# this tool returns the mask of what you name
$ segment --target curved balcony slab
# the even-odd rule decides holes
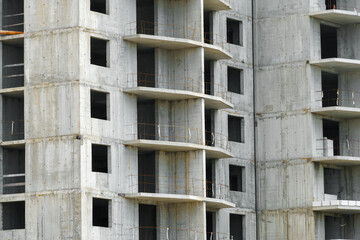
[[[124,141],[124,145],[136,147],[145,150],[150,150],[161,151],[174,152],[187,151],[206,150],[206,158],[231,158],[235,156],[228,151],[221,148],[216,147],[212,147],[204,145],[191,143],[179,142],[164,141],[152,140],[139,139],[137,140]]]
[[[345,72],[349,71],[360,70],[360,60],[349,59],[339,58],[328,58],[326,59],[325,59],[310,61],[310,64],[324,69],[326,70],[327,69],[331,71],[340,72]]]
[[[205,202],[208,207],[219,209],[220,208],[231,208],[235,207],[235,204],[226,201],[221,199],[217,199],[198,196],[191,195],[175,194],[153,193],[133,193],[129,194],[125,194],[125,198],[157,202],[177,203],[196,202]]]
[[[19,34],[15,35],[8,35],[0,36],[0,41],[10,43],[14,43],[16,45],[21,44],[19,45],[23,45],[24,38],[24,34]]]
[[[336,200],[332,200],[328,201],[321,201],[313,202],[313,211],[327,212],[329,213],[350,214],[360,214],[360,201],[337,200]]]
[[[229,1],[219,0],[204,0],[204,10],[209,11],[216,11],[227,10],[231,10],[231,8],[228,2]]]
[[[154,99],[159,99],[172,101],[177,100],[181,100],[199,98],[204,98],[205,102],[205,107],[208,109],[220,109],[233,108],[234,105],[227,101],[219,97],[205,94],[188,91],[180,90],[167,89],[163,88],[143,87],[137,87],[133,88],[125,89],[124,92],[137,95],[141,98]]]
[[[199,47],[203,47],[205,51],[205,58],[208,59],[219,60],[224,59],[228,59],[232,58],[231,54],[224,50],[220,47],[215,45],[202,43],[202,42],[186,39],[170,37],[142,34],[135,34],[137,35],[124,36],[124,40],[138,44],[143,46],[155,48],[160,48],[174,50],[179,49]]]
[[[360,157],[356,157],[340,156],[331,156],[327,157],[317,157],[312,159],[312,161],[316,163],[331,164],[341,166],[355,166],[360,165]]]
[[[327,10],[311,13],[310,12],[310,16],[315,18],[321,20],[341,25],[354,24],[360,23],[360,16],[357,12],[353,11],[340,10],[336,9],[330,9],[332,10]]]
[[[333,117],[341,119],[349,119],[360,118],[360,108],[344,107],[339,106],[335,106],[333,107],[325,107],[316,109],[312,109],[311,112],[320,115]]]

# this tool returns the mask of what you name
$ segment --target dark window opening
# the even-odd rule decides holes
[[[228,91],[231,92],[239,94],[243,94],[243,70],[230,67],[228,67]]]
[[[244,217],[243,215],[235,214],[230,214],[230,239],[238,240],[242,240],[244,239],[243,234],[244,236],[243,227],[244,221]]]
[[[3,52],[2,57],[3,70],[2,77],[2,88],[7,88],[20,87],[24,86],[24,45],[23,41],[16,41],[9,44],[3,42],[2,49]]]
[[[240,21],[235,20],[231,19],[227,19],[227,42],[235,45],[239,45],[241,46],[243,45],[242,40],[242,22]]]
[[[338,196],[338,198],[340,198],[342,190],[341,183],[341,170],[337,169],[328,168],[324,168],[324,193]]]
[[[214,94],[214,88],[212,72],[213,70],[213,66],[212,61],[206,60],[205,59],[204,66],[204,80],[205,90],[205,94],[212,95]]]
[[[215,173],[214,160],[212,159],[206,159],[206,196],[211,198],[215,197],[215,186]]]
[[[18,31],[23,32],[24,30],[24,1],[22,0],[3,0],[2,3],[2,30],[11,31]]]
[[[207,240],[216,240],[215,223],[215,213],[213,212],[206,212],[206,226],[207,236]]]
[[[323,107],[334,106],[339,106],[340,101],[339,97],[338,86],[338,75],[329,73],[327,72],[322,72],[322,105]]]
[[[243,182],[244,178],[245,167],[239,166],[230,165],[229,168],[229,172],[230,180],[229,178],[230,186],[230,191],[235,191],[244,192],[244,186]]]
[[[107,40],[98,39],[98,38],[91,37],[91,64],[100,66],[105,67],[109,67],[108,50],[109,41]]]
[[[137,34],[145,34],[154,35],[155,31],[155,23],[154,25],[155,13],[154,0],[136,0],[136,8],[137,28]]]
[[[340,144],[339,133],[340,135],[339,126],[339,122],[325,119],[323,119],[323,137],[333,141],[333,147],[334,155],[340,155]]]
[[[98,198],[93,198],[93,210],[92,212],[93,226],[104,227],[109,227],[110,221],[109,222],[110,216],[110,208],[111,200]]]
[[[108,5],[108,0],[91,0],[90,5],[90,10],[96,12],[106,14],[108,14],[107,8],[108,10],[107,3]]]
[[[336,58],[337,56],[337,28],[325,25],[322,25],[320,26],[321,30],[321,56],[323,59],[326,58]]]
[[[212,12],[210,11],[205,11],[204,14],[204,42],[209,44],[213,44],[212,33]]]
[[[206,145],[211,146],[215,146],[215,142],[214,127],[214,110],[207,110],[209,109],[205,110],[205,129]]]
[[[242,117],[238,117],[228,115],[228,137],[229,141],[240,142],[238,143],[243,143],[245,142],[244,133],[244,118]]]
[[[2,132],[3,136],[3,141],[7,141],[20,140],[24,139],[24,98],[23,94],[19,95],[9,96],[2,95],[3,104],[2,102],[3,108],[3,123],[2,121],[3,128]]]
[[[18,202],[6,202],[2,203],[2,224],[3,222],[2,230],[24,229],[25,229],[25,203],[24,201],[20,201]]]
[[[156,215],[157,209],[156,205],[151,205],[139,204],[139,239],[146,240],[157,240],[157,223],[156,225],[157,219]]]
[[[138,71],[137,82],[137,86],[151,87],[155,87],[155,49],[151,48],[147,48],[139,47],[138,45],[137,52],[137,67]]]
[[[145,139],[154,140],[156,139],[155,130],[155,103],[153,100],[149,101],[144,101],[138,100],[137,107],[138,128],[138,139]]]
[[[3,194],[7,194],[24,193],[25,191],[25,150],[21,149],[3,148]]]
[[[98,172],[107,173],[109,172],[108,165],[109,161],[108,156],[109,146],[94,144],[92,144],[92,171],[94,172]]]
[[[95,118],[105,120],[109,120],[108,107],[108,93],[101,92],[93,90],[91,90],[91,118]]]
[[[326,8],[327,10],[332,9],[336,9],[336,0],[325,0]]]
[[[141,192],[155,193],[156,182],[155,171],[156,171],[155,166],[155,152],[139,152],[138,155],[138,191]]]
[[[344,223],[343,225],[342,219],[341,217],[325,216],[325,239],[343,239],[345,238],[342,233],[343,232],[343,228],[345,225]]]

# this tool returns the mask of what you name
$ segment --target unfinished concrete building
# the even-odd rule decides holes
[[[281,0],[266,4],[262,1],[257,0],[254,7],[255,83],[256,95],[256,143],[258,222],[258,239],[360,239],[360,189],[359,185],[360,169],[359,119],[360,115],[359,94],[360,59],[359,50],[360,22],[360,0]]]
[[[2,73],[0,94],[1,98],[0,187],[0,239],[22,240],[27,239],[124,239],[128,240],[179,239],[213,240],[228,239],[256,239],[253,96],[252,5],[250,0],[68,0],[59,1],[39,0],[0,0],[2,34],[0,38],[1,68]]]

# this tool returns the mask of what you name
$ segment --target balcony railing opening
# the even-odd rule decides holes
[[[6,31],[10,31],[23,32],[24,30],[24,0],[3,0],[2,3],[2,30]]]
[[[9,43],[3,43],[2,48],[3,55],[2,56],[2,61],[3,65],[2,66],[3,70],[2,77],[2,88],[7,88],[20,87],[24,86],[24,50],[23,41],[19,42]]]
[[[354,220],[354,216],[352,215],[326,215],[325,218],[325,239],[357,239],[355,236],[353,228],[352,228]]]
[[[21,149],[3,148],[3,163],[2,174],[3,190],[3,194],[25,193],[25,149],[23,148]]]
[[[328,89],[330,90],[316,92],[317,97],[320,102],[322,103],[322,107],[326,107],[339,106],[346,107],[359,108],[360,106],[360,92],[350,91],[346,91],[338,89]]]

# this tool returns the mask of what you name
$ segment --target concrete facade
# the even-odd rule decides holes
[[[285,1],[279,0],[266,4],[262,1],[255,1],[254,14],[255,57],[256,123],[257,196],[258,210],[258,239],[359,239],[358,193],[359,160],[358,143],[358,90],[359,58],[358,54],[359,16],[356,10],[360,8],[359,1],[326,1],[322,0],[298,1]]]
[[[25,33],[0,37],[1,46],[2,86],[0,91],[2,111],[1,117],[0,170],[1,239],[178,239],[256,239],[255,177],[253,81],[252,1],[206,0],[71,0],[59,1],[37,0],[1,0],[2,25],[4,30],[20,31]],[[231,71],[236,74],[241,93],[229,90],[228,79]],[[235,120],[236,130],[228,126],[230,119]],[[229,23],[235,26],[229,37]]]

